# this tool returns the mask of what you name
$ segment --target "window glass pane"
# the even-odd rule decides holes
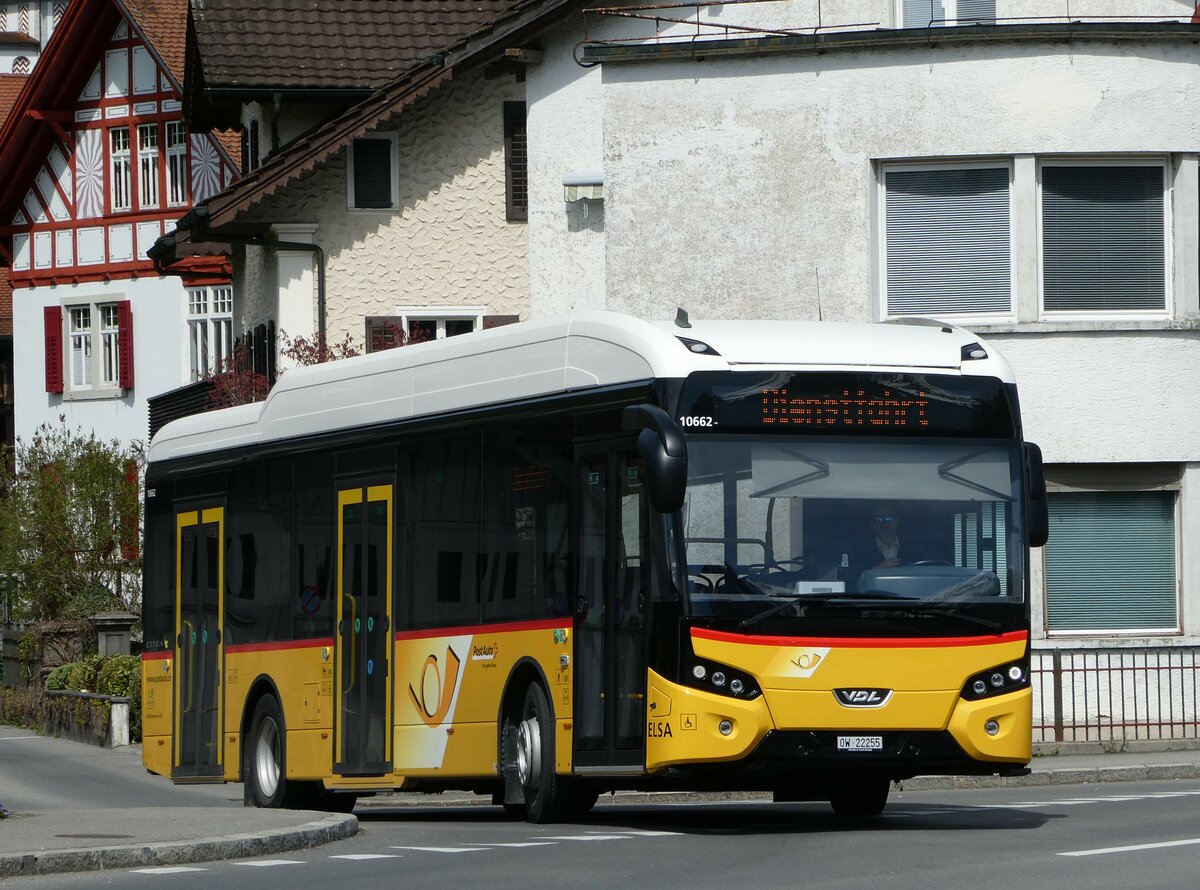
[[[113,210],[130,210],[130,156],[129,129],[124,127],[110,130],[111,166],[110,199]]]
[[[1161,166],[1042,166],[1044,301],[1047,311],[1165,310],[1164,175]]]
[[[157,207],[159,203],[158,188],[159,180],[158,157],[158,129],[156,124],[138,126],[139,158],[139,202],[141,207]]]
[[[896,315],[1008,313],[1011,306],[1010,265],[1009,170],[1005,167],[887,171],[885,175],[887,314]]]
[[[102,384],[116,386],[119,380],[119,330],[118,311],[116,305],[105,305],[99,307],[101,322],[100,334],[101,338],[102,374]]]
[[[92,335],[91,306],[75,307],[70,309],[70,358],[72,387],[79,388],[91,386],[92,380]]]
[[[421,342],[437,339],[437,321],[433,319],[409,319],[409,333],[410,341],[415,342]]]
[[[1178,624],[1174,508],[1174,492],[1093,492],[1049,495],[1050,537],[1045,549],[1047,618],[1050,631],[1082,631],[1176,629]]]
[[[447,319],[445,323],[446,336],[449,337],[472,332],[474,329],[474,319]]]

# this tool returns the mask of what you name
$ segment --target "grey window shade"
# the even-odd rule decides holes
[[[1165,306],[1164,173],[1160,166],[1043,166],[1042,171],[1043,256],[1044,303],[1046,311],[1164,310]]]
[[[942,0],[906,0],[903,4],[903,27],[908,28],[921,28],[929,26],[933,22],[939,22],[946,17]]]
[[[1173,629],[1178,627],[1174,508],[1174,492],[1107,492],[1049,495],[1050,537],[1045,551],[1047,614],[1050,631],[1105,631]]]
[[[956,12],[956,21],[961,24],[988,23],[994,22],[996,17],[996,0],[958,0]]]
[[[928,27],[931,23],[938,26],[947,24],[948,15],[945,0],[906,0],[903,4],[903,27],[908,28]],[[996,0],[959,0],[953,10],[955,22],[962,24],[989,23],[996,21]]]
[[[353,142],[353,156],[354,204],[355,208],[391,208],[392,202],[391,140],[383,139],[358,139]]]
[[[1008,168],[972,168],[886,172],[886,220],[887,312],[891,315],[923,315],[1005,313],[1011,308],[1009,177]]]

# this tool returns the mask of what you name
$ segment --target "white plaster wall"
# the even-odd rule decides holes
[[[605,205],[588,206],[565,203],[563,181],[564,175],[604,170],[603,141],[603,76],[600,68],[585,69],[576,64],[569,50],[582,34],[583,18],[568,21],[548,42],[557,51],[547,53],[543,64],[529,69],[526,83],[528,107],[529,222],[531,314],[540,317],[585,308],[606,307]]]
[[[1032,334],[991,334],[986,338],[1012,363],[1020,392],[1026,437],[1040,445],[1047,463],[1087,463],[1200,461],[1200,330],[1168,332],[1100,332]]]
[[[332,342],[348,333],[361,343],[364,316],[392,314],[398,306],[485,306],[489,314],[529,315],[526,223],[506,221],[502,102],[525,99],[524,87],[510,78],[487,80],[480,78],[454,82],[383,128],[399,132],[399,212],[347,210],[345,152],[290,186],[283,197],[269,199],[254,215],[269,221],[316,224],[313,240],[327,251],[327,331]],[[311,335],[313,331],[289,331],[289,335]]]
[[[1191,63],[1191,44],[1080,44],[1070,47],[1005,43],[982,46],[909,47],[862,52],[604,66],[605,214],[609,305],[652,317],[668,316],[682,299],[699,315],[818,315],[818,296],[824,318],[872,318],[874,269],[871,259],[872,160],[992,155],[1187,151],[1200,143],[1200,116],[1188,112],[1200,103],[1200,68]]]
[[[124,444],[147,441],[149,436],[147,399],[190,382],[185,323],[186,297],[178,278],[166,277],[113,282],[16,289],[13,296],[15,434],[26,441],[42,423],[57,424],[61,414],[69,427],[92,431],[103,441],[116,440]],[[133,390],[119,397],[91,400],[75,399],[45,392],[44,326],[43,307],[63,305],[63,300],[85,302],[130,300],[133,316],[135,377]]]

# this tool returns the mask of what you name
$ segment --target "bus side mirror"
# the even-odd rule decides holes
[[[1045,545],[1049,536],[1048,508],[1045,477],[1041,450],[1036,444],[1025,442],[1024,447],[1027,486],[1026,499],[1027,505],[1026,514],[1028,541],[1030,547],[1041,547]]]
[[[640,430],[637,440],[639,452],[645,464],[647,489],[652,507],[660,513],[674,513],[682,508],[687,480],[687,457],[686,444],[679,426],[673,418],[660,408],[647,404],[627,406],[622,413],[622,427],[627,430]]]

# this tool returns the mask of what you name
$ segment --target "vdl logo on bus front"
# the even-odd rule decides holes
[[[841,688],[832,690],[840,704],[846,707],[855,708],[876,708],[885,706],[894,692],[890,689],[876,688]]]

